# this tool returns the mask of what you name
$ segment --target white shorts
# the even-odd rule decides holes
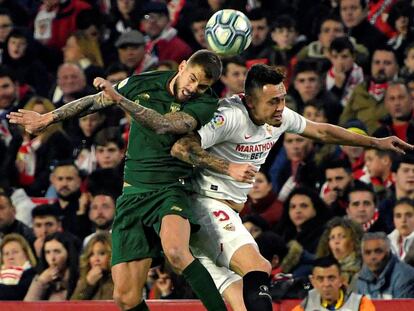
[[[215,199],[196,194],[192,197],[194,204],[192,210],[201,227],[199,231],[191,235],[190,246],[193,255],[204,265],[211,275],[221,293],[231,283],[241,278],[233,272],[229,270],[230,260],[237,249],[246,244],[253,244],[258,248],[254,239],[244,226],[237,212],[227,205]]]

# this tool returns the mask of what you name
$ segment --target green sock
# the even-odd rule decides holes
[[[128,310],[125,311],[149,311],[149,309],[145,302],[145,301],[144,299],[141,303],[132,308]]]
[[[216,287],[212,278],[204,266],[196,259],[185,268],[182,274],[193,290],[202,302],[206,308],[210,311],[223,311],[227,309],[221,296]]]

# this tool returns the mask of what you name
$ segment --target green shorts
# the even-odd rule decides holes
[[[193,232],[198,230],[199,226],[195,220],[190,208],[189,198],[190,194],[187,189],[179,185],[174,185],[154,191],[142,193],[136,188],[132,186],[125,187],[122,195],[117,199],[115,216],[112,228],[112,265],[125,262],[147,258],[156,258],[161,256],[162,249],[159,234],[162,218],[166,215],[175,214],[189,220]]]

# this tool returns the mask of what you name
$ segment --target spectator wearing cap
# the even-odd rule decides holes
[[[392,175],[394,183],[390,196],[383,200],[379,204],[379,213],[383,216],[384,220],[390,228],[394,228],[393,217],[393,209],[397,201],[404,198],[414,199],[414,155],[409,153],[405,155],[401,156],[394,160],[392,167]]]
[[[158,62],[158,60],[156,56],[151,55],[145,51],[145,41],[144,37],[142,33],[136,30],[131,30],[124,33],[119,37],[115,43],[115,45],[118,51],[118,63],[122,64],[128,68],[130,74],[138,74],[147,70]]]
[[[398,81],[394,82],[391,82],[387,87],[384,98],[384,106],[388,113],[380,120],[381,126],[374,132],[373,136],[378,137],[385,137],[394,135],[411,144],[414,144],[414,120],[412,119],[413,113],[413,101],[410,95],[407,87],[403,81]]]
[[[143,17],[141,21],[142,29],[149,38],[146,48],[151,54],[158,57],[159,61],[172,60],[178,63],[186,59],[191,55],[192,51],[189,45],[177,36],[177,30],[170,26],[169,12],[166,4],[161,2],[149,1],[143,7]]]

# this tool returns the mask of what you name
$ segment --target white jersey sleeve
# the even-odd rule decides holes
[[[285,131],[291,133],[302,134],[304,131],[306,127],[306,120],[303,116],[285,106],[282,117],[283,119],[283,124]]]
[[[232,139],[234,134],[238,132],[239,123],[237,121],[238,117],[237,114],[237,110],[231,107],[227,106],[220,106],[218,110],[214,115],[211,121],[198,130],[198,133],[201,139],[201,145],[203,149],[207,149],[210,147]]]

